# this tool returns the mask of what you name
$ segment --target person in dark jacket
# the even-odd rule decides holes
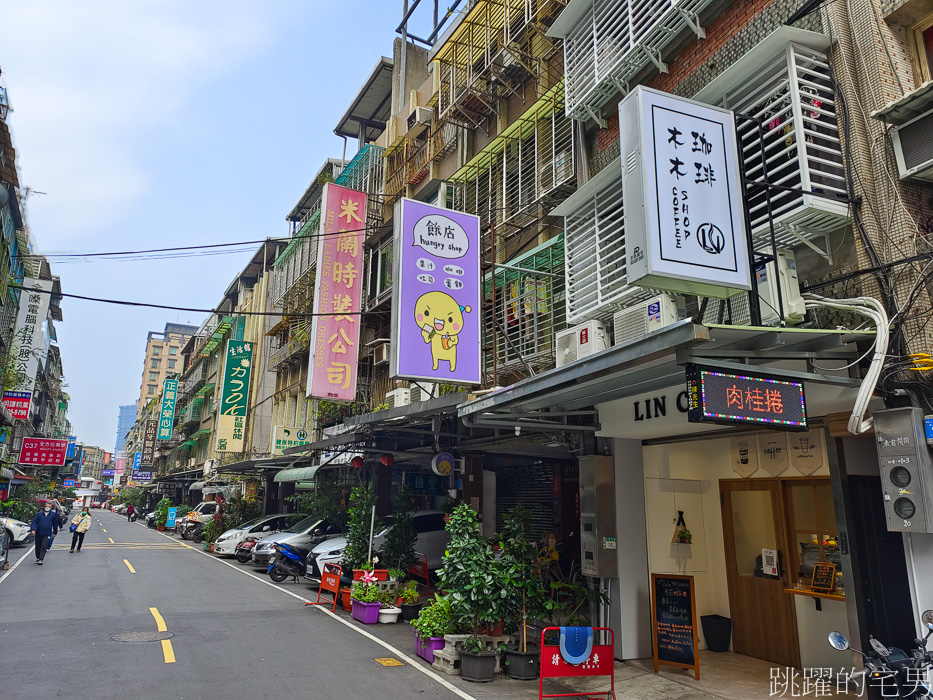
[[[30,529],[35,538],[36,565],[42,565],[46,550],[46,544],[50,538],[55,536],[58,532],[59,528],[60,520],[58,512],[53,510],[51,504],[47,502],[42,510],[38,512],[32,521]]]

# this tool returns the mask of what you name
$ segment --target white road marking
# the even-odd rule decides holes
[[[391,652],[397,657],[404,661],[411,667],[419,671],[464,700],[476,700],[476,698],[462,690],[411,657],[387,642],[378,638],[331,611],[320,606],[311,606],[314,610],[327,615],[356,632],[378,644]],[[207,552],[190,547],[188,548],[215,561],[225,565],[240,573],[248,576],[283,593],[306,603],[314,602],[298,594],[285,589],[269,580],[264,579],[229,562],[214,556]],[[175,539],[161,532],[156,532],[159,534],[173,540]]]
[[[27,550],[19,560],[5,573],[0,578],[0,583],[2,583],[19,565],[21,563],[28,557],[30,553],[29,549],[33,548],[27,545]]]

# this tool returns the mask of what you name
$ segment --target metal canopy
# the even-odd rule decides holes
[[[321,465],[302,467],[296,468],[284,469],[276,473],[274,479],[275,482],[286,482],[311,481],[314,477],[316,473],[321,467]]]
[[[744,371],[771,372],[803,379],[809,383],[853,387],[861,383],[841,370],[828,373],[817,370],[814,361],[821,367],[836,361],[840,367],[858,358],[865,347],[857,347],[874,339],[874,334],[865,332],[784,329],[693,324],[689,319],[639,339],[525,380],[511,387],[461,405],[458,412],[465,422],[482,425],[494,420],[515,422],[527,417],[527,412],[538,412],[538,416],[578,410],[685,382],[684,364],[709,362]]]
[[[221,466],[216,469],[217,473],[233,474],[256,470],[280,470],[285,469],[303,460],[299,457],[291,456],[274,456],[274,457],[240,461]]]
[[[378,138],[385,129],[391,110],[392,79],[394,60],[381,56],[379,61],[346,112],[333,131],[338,136],[359,139],[361,146]]]
[[[933,107],[933,80],[924,83],[919,87],[871,114],[874,118],[882,120],[886,123],[898,126],[904,124],[925,113]]]

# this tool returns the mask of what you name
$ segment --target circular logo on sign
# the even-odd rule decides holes
[[[451,474],[454,464],[454,457],[449,453],[439,453],[432,458],[431,466],[434,473],[440,476],[447,476]]]
[[[303,441],[307,439],[307,431],[305,430],[300,430],[298,431],[297,432],[297,439]]]
[[[699,226],[696,233],[696,239],[699,245],[707,252],[711,254],[719,254],[723,252],[726,243],[725,238],[722,232],[716,225],[709,223],[704,223]]]

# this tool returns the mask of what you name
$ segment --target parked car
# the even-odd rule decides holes
[[[8,533],[11,540],[11,545],[22,545],[27,544],[35,538],[30,532],[30,524],[10,518],[0,518],[0,522]]]
[[[193,512],[198,514],[203,525],[206,525],[211,521],[216,511],[217,505],[215,501],[202,501],[202,502],[186,511],[183,507],[179,506],[178,516],[176,516],[177,521],[186,519],[189,514]]]
[[[116,505],[113,509],[113,512],[119,514],[124,514],[127,508],[127,504],[123,503],[124,504],[120,504]]]
[[[427,556],[428,568],[434,570],[441,567],[443,557],[448,541],[443,512],[426,510],[417,512],[413,516],[413,524],[418,535],[415,547],[416,553]],[[318,579],[325,563],[341,564],[347,542],[344,536],[327,539],[312,550],[312,560],[309,564],[307,578]],[[383,528],[373,537],[373,550],[378,551],[392,523],[392,515],[380,518]],[[344,572],[349,576],[350,572]]]
[[[286,543],[297,550],[309,553],[321,542],[343,532],[339,525],[319,518],[315,516],[309,516],[289,527],[277,534],[265,537],[256,544],[251,553],[251,560],[254,565],[266,568],[274,557],[275,553],[273,546],[278,542]]]
[[[289,521],[294,514],[276,514],[272,515],[266,515],[246,522],[235,528],[228,530],[220,535],[215,542],[214,550],[215,554],[231,556],[235,554],[237,545],[248,536],[263,537],[277,533],[288,527]]]

